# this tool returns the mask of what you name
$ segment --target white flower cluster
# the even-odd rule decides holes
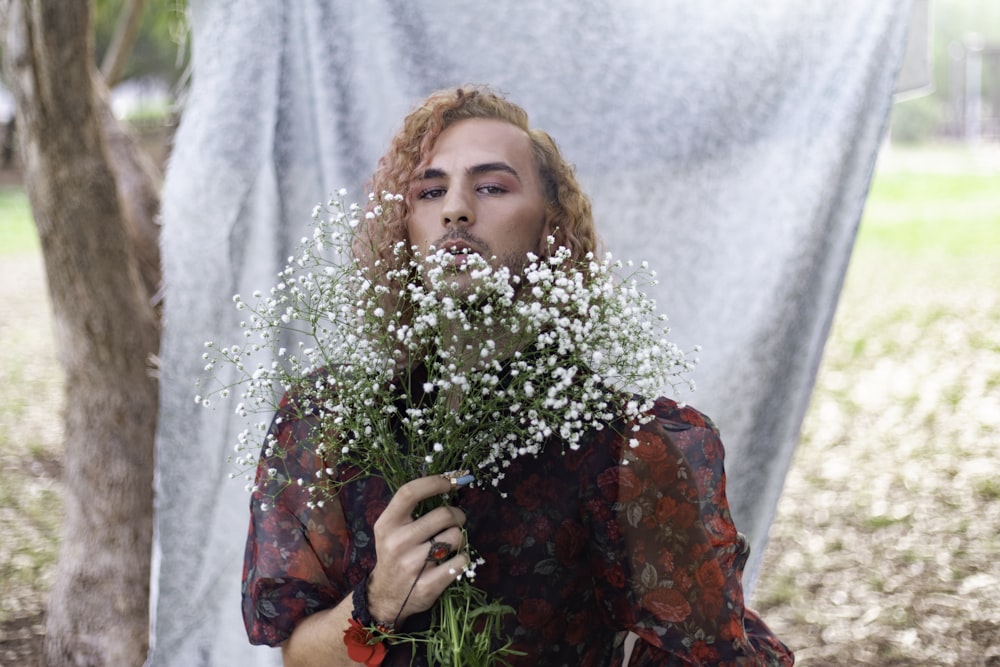
[[[294,392],[296,409],[319,424],[317,451],[324,459],[353,464],[363,471],[384,477],[393,488],[417,476],[459,469],[476,470],[478,483],[499,484],[512,458],[538,453],[543,446],[580,447],[587,432],[612,426],[623,430],[638,428],[655,397],[676,387],[693,367],[683,352],[666,339],[666,320],[641,290],[655,280],[645,264],[638,269],[605,256],[576,261],[550,238],[548,257],[526,256],[523,267],[508,267],[473,253],[460,258],[441,249],[424,256],[400,243],[391,249],[395,262],[363,261],[353,256],[366,225],[379,224],[379,216],[402,198],[386,193],[365,212],[338,199],[330,202],[330,218],[319,208],[314,212],[315,228],[267,295],[255,294],[252,305],[235,296],[237,308],[248,312],[242,345],[208,345],[206,371],[222,362],[236,367],[241,398],[237,413],[274,413],[276,395]],[[268,455],[276,453],[266,437],[269,419],[243,435],[237,449],[245,466],[255,465],[253,452],[265,444]],[[329,492],[334,470],[320,470],[315,480],[291,481]],[[262,349],[272,351],[270,363],[251,362]]]

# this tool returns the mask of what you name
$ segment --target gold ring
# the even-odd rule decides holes
[[[469,470],[455,470],[453,471],[449,471],[441,474],[442,477],[449,480],[451,487],[452,492],[457,489],[459,485],[459,480],[469,477]]]

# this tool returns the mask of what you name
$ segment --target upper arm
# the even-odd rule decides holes
[[[286,639],[302,619],[311,614],[334,605],[341,600],[350,588],[343,575],[343,563],[351,541],[338,495],[322,498],[310,493],[309,487],[316,471],[324,464],[316,454],[313,426],[309,420],[280,411],[271,427],[272,445],[266,445],[258,463],[257,482],[250,501],[250,520],[244,560],[243,589],[243,616],[251,642],[276,645]]]

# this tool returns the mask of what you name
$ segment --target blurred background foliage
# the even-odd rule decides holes
[[[129,5],[137,1],[143,5],[137,37],[123,74],[123,82],[132,79],[152,79],[171,87],[175,86],[184,79],[189,60],[189,35],[185,0],[94,0],[94,11],[95,55],[98,66],[103,62],[118,26]]]
[[[911,144],[931,141],[968,139],[970,105],[975,103],[970,97],[978,89],[979,130],[973,140],[1000,141],[1000,3],[995,0],[931,0],[931,50],[933,74],[932,88],[926,94],[899,101],[894,106],[891,119],[891,138],[894,142]],[[976,59],[982,63],[975,81],[968,74],[976,75]]]

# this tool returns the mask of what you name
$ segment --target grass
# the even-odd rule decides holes
[[[62,374],[55,355],[52,327],[39,244],[24,189],[0,185],[0,592],[0,664],[38,665],[37,656],[43,629],[45,601],[58,551],[58,538],[62,520],[61,441]]]
[[[983,255],[995,256],[1000,250],[1000,190],[997,186],[997,177],[986,174],[918,174],[894,173],[883,176],[871,191],[866,220],[860,239],[863,243],[892,251],[913,254],[936,254],[959,258]]]
[[[40,246],[36,230],[33,223],[27,196],[23,188],[12,186],[0,186],[0,256],[9,255],[18,255],[30,252],[37,252]]]
[[[857,665],[1000,665],[1000,538],[1000,297],[1000,149],[973,151],[950,148],[894,149],[882,154],[812,401],[773,527],[754,601],[771,627],[796,650],[800,665],[817,667]],[[27,664],[42,631],[40,624],[57,547],[61,500],[59,477],[61,377],[55,357],[37,238],[23,191],[0,187],[0,371],[0,628],[0,663]]]
[[[958,259],[996,258],[1000,252],[1000,159],[961,149],[911,149],[893,148],[879,160],[885,164],[878,171],[871,188],[858,238],[858,249],[886,252],[892,255],[935,257]]]

